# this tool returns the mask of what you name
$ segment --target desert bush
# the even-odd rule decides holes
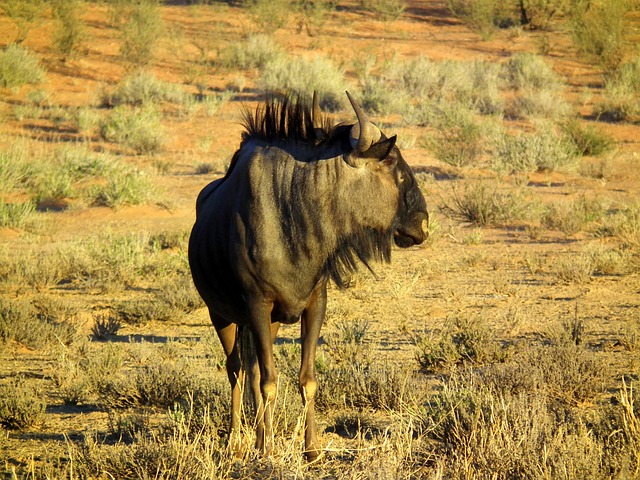
[[[23,43],[31,29],[39,25],[46,13],[48,6],[47,0],[5,0],[0,7],[5,14],[15,22],[17,29],[17,35],[15,42],[19,44]]]
[[[75,357],[67,350],[61,353],[56,362],[56,369],[52,376],[52,380],[58,391],[59,396],[61,397],[65,405],[76,405],[86,401],[89,397],[89,384],[85,372]]]
[[[187,398],[189,391],[194,392],[195,378],[187,362],[182,360],[166,360],[159,357],[154,359],[148,364],[136,369],[132,372],[125,372],[121,370],[103,378],[97,385],[101,403],[107,407],[119,409],[139,406],[162,407],[171,407],[176,403]]]
[[[592,257],[582,252],[571,252],[568,256],[564,256],[553,264],[552,269],[552,273],[560,282],[570,284],[570,283],[583,284],[590,282],[595,271],[595,266]]]
[[[203,106],[204,114],[209,117],[214,115],[230,101],[233,96],[233,92],[228,91],[217,93],[211,93],[203,96],[201,100],[201,105]]]
[[[548,205],[543,213],[541,218],[542,224],[548,228],[558,230],[567,235],[571,235],[583,230],[593,223],[602,219],[606,212],[608,203],[598,198],[589,198],[582,194],[576,199],[566,202],[556,202]]]
[[[636,56],[634,59],[620,66],[617,71],[610,73],[605,79],[605,84],[603,92],[603,101],[597,108],[598,115],[604,119],[616,121],[627,121],[636,116],[640,115],[640,72],[640,56]]]
[[[602,224],[597,233],[604,236],[616,236],[627,246],[636,247],[640,245],[640,203],[636,203],[620,208],[615,212],[604,217]]]
[[[608,248],[600,244],[588,245],[584,252],[592,258],[594,273],[601,275],[625,275],[633,271],[633,261],[631,253],[628,249],[618,248]]]
[[[101,314],[96,317],[92,330],[93,337],[98,340],[104,340],[112,336],[117,334],[121,326],[120,322],[118,320],[115,316],[106,314]]]
[[[564,136],[559,134],[552,124],[540,124],[534,134],[519,133],[514,135],[506,133],[497,137],[492,167],[496,171],[502,174],[506,174],[539,171],[573,171],[577,166],[579,161],[573,144]]]
[[[101,94],[101,105],[112,107],[125,104],[132,105],[142,105],[150,103],[157,103],[163,101],[175,103],[184,103],[186,95],[177,85],[159,80],[152,74],[146,71],[141,70],[127,76],[110,91],[105,90]]]
[[[28,83],[33,84],[43,81],[45,75],[45,71],[35,56],[30,53],[26,48],[12,44],[0,52],[0,86],[7,88],[16,88]]]
[[[602,64],[606,68],[611,69],[618,66],[624,57],[627,46],[629,28],[625,16],[631,5],[627,0],[610,0],[598,2],[584,2],[585,7],[574,8],[569,23],[574,44],[579,51]]]
[[[10,192],[20,185],[28,175],[28,166],[29,153],[23,144],[17,142],[8,149],[0,151],[0,189],[4,192]]]
[[[427,400],[421,415],[428,436],[436,441],[435,448],[447,466],[443,473],[452,478],[463,478],[471,471],[476,478],[490,478],[485,474],[491,471],[491,478],[541,478],[540,475],[557,477],[560,472],[568,478],[606,478],[612,466],[603,448],[612,432],[593,435],[591,428],[594,415],[581,409],[575,409],[575,405],[593,401],[605,391],[604,380],[609,373],[604,362],[586,347],[569,342],[555,342],[549,344],[525,348],[505,363],[488,365],[481,369],[464,369],[445,380],[442,391]],[[622,448],[628,453],[630,444]]]
[[[472,115],[470,115],[453,122],[443,121],[437,125],[437,136],[431,139],[429,143],[435,155],[440,161],[457,167],[472,166],[476,166],[485,150],[485,129],[475,119]]]
[[[149,178],[142,172],[125,171],[115,171],[108,176],[106,183],[95,186],[90,189],[89,196],[93,205],[106,206],[115,208],[129,205],[138,205],[150,202],[156,192]]]
[[[373,13],[378,18],[384,21],[390,21],[398,19],[402,14],[406,8],[406,0],[359,0],[362,8]]]
[[[571,10],[571,6],[579,3],[568,0],[523,0],[518,2],[519,4],[521,16],[521,23],[535,29],[548,29],[552,20],[567,13]]]
[[[229,459],[218,435],[206,434],[211,430],[207,425],[209,415],[200,420],[206,426],[197,434],[193,434],[193,427],[187,422],[194,417],[190,415],[178,415],[171,428],[161,435],[153,434],[147,429],[144,417],[129,416],[120,421],[120,431],[127,431],[135,437],[128,442],[119,442],[114,445],[108,445],[90,436],[81,444],[70,444],[70,453],[77,471],[81,476],[94,477],[106,474],[115,478],[126,478],[131,476],[165,478],[189,478],[195,480],[205,480],[211,478],[229,478],[237,469]]]
[[[0,227],[18,228],[19,229],[27,227],[35,216],[35,203],[31,201],[20,203],[6,203],[0,200]]]
[[[462,189],[454,188],[452,198],[441,205],[441,209],[452,217],[478,225],[491,225],[508,222],[520,219],[524,216],[530,205],[520,192],[500,192],[486,183],[477,183]]]
[[[298,33],[301,33],[305,28],[309,36],[315,36],[321,31],[326,22],[327,15],[336,8],[337,3],[333,0],[300,0],[294,3],[297,21]]]
[[[295,96],[306,96],[313,91],[317,92],[321,108],[331,110],[338,110],[343,105],[344,99],[345,83],[343,71],[328,59],[321,57],[316,57],[307,60],[301,57],[288,57],[280,61],[275,61],[266,65],[262,71],[258,83],[264,90],[272,92],[286,92]]]
[[[439,335],[420,335],[413,339],[416,347],[415,356],[421,368],[427,372],[436,372],[449,371],[458,366],[469,363],[476,365],[480,365],[490,362],[498,362],[503,359],[504,354],[493,332],[483,323],[482,319],[474,318],[456,317],[449,323],[449,327]]]
[[[57,21],[54,36],[54,44],[58,52],[65,56],[78,52],[83,36],[83,25],[80,16],[80,11],[81,5],[79,0],[54,0],[52,4],[54,17]]]
[[[152,320],[161,321],[167,321],[173,319],[176,315],[176,311],[169,305],[165,302],[161,301],[154,296],[145,298],[119,302],[114,307],[114,314],[118,320],[134,325],[138,325],[143,324]]]
[[[573,145],[577,155],[582,156],[599,156],[611,150],[614,145],[614,139],[608,134],[603,132],[593,125],[584,126],[575,119],[571,119],[561,125],[562,130],[565,135]]]
[[[491,39],[498,27],[505,27],[514,24],[510,10],[503,1],[497,0],[447,0],[448,7],[453,14],[458,17],[472,30],[476,32],[485,40]]]
[[[557,118],[566,116],[571,113],[571,107],[566,101],[559,97],[558,92],[548,88],[538,89],[525,88],[518,91],[515,97],[506,110],[506,114],[513,118]]]
[[[538,90],[546,88],[556,90],[561,86],[561,82],[558,76],[548,64],[540,56],[529,53],[517,53],[509,58],[503,65],[502,74],[505,79],[512,88],[517,89],[531,88]]]
[[[230,69],[247,69],[256,68],[261,69],[266,67],[269,63],[283,61],[286,56],[283,49],[269,36],[265,35],[251,35],[245,41],[232,43],[228,47],[221,51],[216,61],[217,64]]]
[[[403,92],[395,89],[388,79],[383,78],[371,75],[365,77],[360,79],[360,89],[359,102],[365,110],[375,115],[387,115],[403,111],[409,103],[409,97],[403,94]]]
[[[4,342],[15,341],[28,347],[45,349],[60,344],[69,345],[77,339],[79,326],[74,312],[66,309],[62,306],[40,299],[40,301],[32,302],[24,300],[0,300],[0,340]]]
[[[291,12],[291,2],[288,0],[246,0],[242,3],[247,7],[250,16],[256,25],[258,30],[266,34],[271,34],[287,25]]]
[[[122,41],[120,52],[124,60],[132,66],[148,65],[153,62],[155,53],[154,49],[161,34],[163,29],[163,25],[158,0],[140,0],[142,1],[131,2],[124,10],[124,21],[119,25]]]
[[[514,91],[514,98],[507,112],[510,116],[519,117],[556,117],[566,115],[570,110],[569,104],[563,100],[559,99],[562,88],[562,81],[554,71],[545,62],[540,56],[528,53],[518,53],[509,58],[503,65],[501,74],[507,83]]]
[[[29,383],[23,378],[17,377],[8,384],[4,384],[0,385],[0,425],[6,428],[21,430],[26,429],[43,422],[46,407],[46,403],[42,399],[42,393],[35,387],[33,383]]]
[[[185,313],[189,313],[204,306],[200,296],[194,286],[190,275],[174,275],[165,279],[159,286],[159,292],[160,302],[164,303],[174,311],[178,315],[182,315]]]
[[[111,113],[101,122],[100,129],[101,135],[105,140],[123,144],[133,150],[138,154],[152,154],[161,151],[165,142],[165,134],[161,124],[161,114],[157,109],[150,105],[138,108],[132,108],[124,104],[113,109]]]

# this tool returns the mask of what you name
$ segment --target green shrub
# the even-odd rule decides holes
[[[132,108],[125,105],[117,106],[100,124],[100,133],[105,140],[123,144],[132,149],[138,154],[152,154],[161,151],[164,146],[165,134],[160,121],[162,116],[159,111],[150,105],[139,108]]]
[[[22,378],[18,378],[8,384],[0,385],[0,425],[6,428],[21,430],[28,428],[43,422],[46,408],[46,404],[42,399],[42,392],[38,391],[32,384],[28,383]]]
[[[523,25],[528,25],[532,28],[537,29],[548,29],[552,20],[556,17],[563,16],[569,11],[572,4],[571,0],[523,0],[518,2],[520,7],[521,21]]]
[[[18,300],[7,301],[0,299],[0,340],[4,342],[15,341],[31,348],[39,348],[46,349],[52,346],[61,344],[70,345],[76,339],[79,326],[76,321],[76,313],[63,305],[45,299],[33,302]]]
[[[537,90],[545,89],[554,90],[558,90],[561,85],[561,80],[549,65],[540,56],[529,53],[517,53],[512,56],[503,64],[502,71],[503,76],[511,87],[515,89],[520,89],[529,88]]]
[[[613,137],[601,131],[594,125],[583,126],[578,120],[573,119],[566,122],[561,125],[563,131],[573,145],[577,155],[582,156],[599,156],[611,150],[614,145],[614,141]]]
[[[28,225],[35,215],[35,203],[30,201],[22,203],[6,203],[0,200],[0,227],[19,228],[23,228]]]
[[[148,177],[143,172],[134,172],[122,171],[110,175],[105,184],[97,186],[91,189],[90,195],[93,200],[93,204],[102,206],[115,208],[130,205],[138,205],[146,203],[152,199],[155,192],[153,185]]]
[[[250,15],[252,19],[257,26],[258,30],[266,34],[272,34],[276,31],[286,26],[290,17],[291,11],[291,2],[288,0],[245,0],[244,3],[248,9]]]
[[[499,18],[500,16],[498,12],[499,8],[497,0],[448,0],[447,4],[450,10],[455,16],[459,18],[472,30],[476,32],[486,41],[493,36],[497,27],[500,22]]]
[[[491,362],[502,361],[505,355],[494,334],[479,318],[472,318],[458,317],[453,319],[448,328],[438,336],[433,335],[427,336],[419,336],[414,340],[416,345],[415,357],[421,368],[428,372],[440,372],[452,369],[457,366],[467,363],[480,365]]]
[[[437,129],[437,135],[430,143],[436,157],[443,162],[456,167],[473,166],[477,166],[481,156],[484,152],[485,148],[485,131],[479,123],[471,116],[470,116],[461,121],[450,124],[447,122],[442,122]]]
[[[285,56],[284,50],[269,36],[262,34],[249,36],[245,41],[231,43],[228,47],[221,51],[216,61],[216,63],[226,68],[233,69],[247,69],[256,68],[261,69],[270,63],[284,60]]]
[[[596,2],[584,2],[587,7],[578,7],[573,9],[572,17],[569,23],[574,44],[582,53],[594,59],[610,70],[617,67],[623,59],[627,48],[628,37],[630,29],[625,17],[632,3],[627,0],[609,0]]]
[[[574,234],[581,231],[594,222],[601,220],[605,215],[607,208],[607,204],[600,199],[596,198],[592,199],[582,195],[576,199],[566,202],[557,202],[549,204],[542,216],[542,223],[548,228],[559,230],[568,235]]]
[[[65,56],[75,53],[80,49],[80,43],[83,37],[83,25],[80,16],[80,12],[81,4],[79,0],[54,0],[52,4],[54,17],[57,21],[56,27],[54,33],[54,43],[58,52]]]
[[[124,21],[119,26],[121,33],[122,42],[120,52],[124,60],[133,66],[147,65],[153,62],[157,41],[161,34],[163,29],[163,25],[158,0],[139,0],[141,1],[132,2],[127,7],[125,11]]]
[[[34,84],[43,81],[45,76],[45,72],[36,57],[31,54],[26,48],[13,44],[11,44],[4,50],[0,52],[0,86],[11,88],[19,87],[28,83]]]
[[[406,7],[406,0],[359,0],[362,8],[373,13],[378,18],[384,21],[390,21],[398,19],[403,14]]]
[[[153,74],[141,70],[127,76],[111,91],[106,91],[101,94],[101,105],[112,107],[125,104],[132,105],[142,105],[164,101],[176,103],[184,103],[186,95],[177,85],[162,81],[156,78]]]
[[[613,213],[604,217],[603,221],[598,233],[604,236],[616,236],[627,246],[635,247],[640,246],[640,201],[636,203],[620,208]]]
[[[328,59],[321,57],[315,57],[311,59],[306,59],[302,57],[288,57],[281,60],[268,63],[262,71],[258,83],[264,90],[272,92],[286,92],[295,96],[299,95],[304,97],[309,96],[311,92],[317,92],[321,108],[331,110],[338,110],[345,102],[345,83],[343,71]]]
[[[521,219],[526,213],[530,206],[520,193],[505,192],[503,193],[485,183],[478,183],[466,187],[461,191],[454,187],[452,198],[441,206],[442,210],[455,218],[478,225],[495,225]]]
[[[605,119],[616,121],[627,121],[636,116],[640,115],[640,56],[636,56],[634,59],[620,66],[618,70],[608,75],[605,79],[605,84],[603,94],[603,101],[598,107],[598,115]]]
[[[508,174],[521,172],[544,171],[570,171],[575,170],[579,162],[574,145],[564,136],[558,134],[553,126],[549,124],[539,124],[537,133],[529,134],[519,134],[515,135],[505,134],[498,138],[495,154],[493,160],[493,169],[499,172]]]

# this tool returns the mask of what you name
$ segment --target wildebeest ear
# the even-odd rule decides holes
[[[378,142],[372,145],[370,148],[363,152],[353,151],[347,158],[347,163],[353,167],[362,167],[370,162],[379,161],[385,161],[388,157],[396,143],[397,135],[395,135],[390,138]]]
[[[374,144],[367,150],[360,155],[366,158],[377,159],[381,161],[386,159],[388,157],[395,145],[397,140],[397,134],[387,139]]]

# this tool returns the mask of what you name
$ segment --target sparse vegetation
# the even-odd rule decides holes
[[[186,95],[178,86],[158,79],[152,74],[144,70],[140,70],[129,75],[116,85],[113,90],[107,90],[101,93],[101,105],[106,106],[113,107],[125,104],[136,106],[141,105],[151,104],[163,101],[178,103],[183,103]]]
[[[553,125],[544,123],[538,127],[538,131],[533,134],[524,133],[515,135],[505,134],[498,138],[497,145],[492,167],[496,171],[503,174],[540,171],[571,171],[577,168],[579,161],[574,143],[558,133]]]
[[[478,183],[462,189],[454,189],[452,199],[440,206],[444,212],[458,219],[478,225],[493,225],[505,223],[520,219],[524,216],[529,205],[521,194],[510,192],[500,192],[496,187],[486,183]]]
[[[582,53],[599,62],[605,67],[611,69],[617,67],[624,58],[627,47],[627,40],[629,29],[625,19],[625,15],[631,7],[631,3],[626,0],[611,0],[604,2],[593,2],[592,6],[589,2],[577,2],[573,9],[570,22],[573,40],[575,45]]]
[[[603,119],[615,121],[629,121],[640,114],[640,81],[638,81],[640,73],[640,56],[636,56],[633,60],[623,64],[618,70],[608,75],[605,80],[605,86],[603,94],[603,101],[598,107],[598,115]]]
[[[384,21],[389,21],[398,19],[402,14],[406,8],[406,0],[361,0],[361,4],[364,9],[373,13],[378,18]]]
[[[151,154],[159,152],[163,147],[166,138],[160,120],[161,116],[158,110],[150,105],[132,108],[125,105],[121,105],[113,109],[111,113],[101,122],[100,129],[102,137],[109,141],[123,144],[139,154]]]
[[[0,425],[6,428],[20,430],[31,427],[44,421],[46,403],[40,399],[41,394],[32,382],[28,382],[22,378],[17,378],[11,382],[12,383],[0,385]]]
[[[7,88],[12,88],[19,87],[27,83],[34,84],[41,82],[45,76],[45,72],[38,59],[29,52],[26,48],[13,44],[0,52],[0,86]]]
[[[163,26],[158,0],[141,0],[134,2],[117,2],[121,16],[118,20],[122,43],[120,49],[121,56],[132,68],[153,63],[155,52],[156,39],[160,36]]]
[[[54,0],[52,5],[54,16],[58,22],[54,36],[54,44],[59,53],[66,57],[78,52],[81,47],[81,42],[83,38],[83,26],[80,17],[80,11],[81,5],[78,0]]]
[[[595,479],[635,479],[640,473],[640,402],[637,397],[639,329],[636,279],[640,271],[640,212],[637,165],[640,61],[629,46],[638,23],[637,7],[630,2],[596,0],[448,1],[461,23],[440,2],[364,1],[337,8],[334,0],[251,2],[109,0],[104,2],[0,1],[0,105],[4,123],[0,139],[0,449],[1,478],[300,478]],[[316,358],[317,412],[323,457],[309,466],[302,457],[303,407],[298,391],[300,355],[299,325],[281,325],[274,352],[279,375],[273,452],[267,458],[254,450],[254,407],[245,404],[237,457],[227,450],[230,400],[224,353],[189,274],[187,251],[196,195],[205,184],[222,176],[240,139],[240,104],[252,110],[266,93],[308,96],[315,89],[331,118],[348,126],[354,119],[343,92],[348,88],[387,136],[398,134],[398,145],[428,200],[430,240],[418,247],[393,250],[393,263],[354,274],[345,290],[330,286],[327,318]]]
[[[330,110],[336,110],[341,108],[344,96],[345,82],[343,71],[330,60],[320,57],[315,57],[309,60],[299,57],[290,57],[278,62],[269,62],[261,72],[259,83],[264,90],[272,92],[287,92],[294,95],[306,95],[311,91],[317,92],[321,107]]]

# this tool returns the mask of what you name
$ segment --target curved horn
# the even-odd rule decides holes
[[[370,121],[362,108],[355,101],[347,90],[346,94],[356,114],[359,123],[353,125],[351,132],[351,147],[360,152],[363,152],[369,149],[371,145],[380,140],[382,135],[379,129]]]
[[[318,96],[316,91],[314,90],[313,94],[312,105],[312,123],[314,128],[318,129],[322,127],[322,123],[321,118],[322,116],[319,104]]]

